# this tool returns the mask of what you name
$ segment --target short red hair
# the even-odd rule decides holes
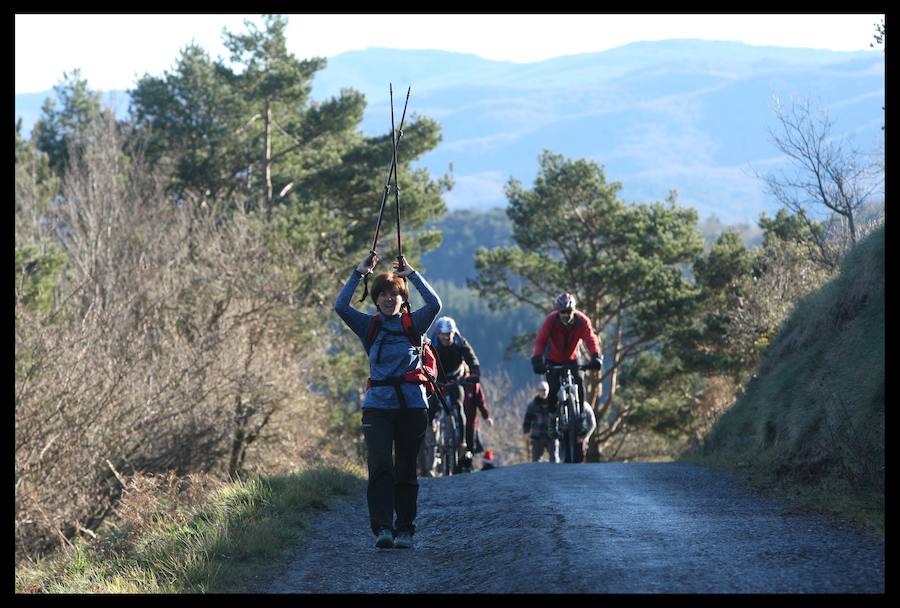
[[[377,305],[377,299],[381,292],[392,286],[396,287],[399,294],[403,297],[404,301],[408,301],[408,289],[403,277],[398,276],[392,272],[383,272],[377,276],[374,280],[370,294],[373,302]]]

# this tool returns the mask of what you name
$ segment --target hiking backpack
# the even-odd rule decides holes
[[[401,315],[401,322],[404,330],[402,333],[383,329],[381,315],[377,314],[372,317],[367,333],[366,344],[366,352],[369,352],[379,332],[384,331],[392,335],[405,335],[417,350],[419,358],[419,364],[416,368],[405,373],[404,380],[408,382],[425,385],[427,397],[437,391],[436,380],[438,373],[438,363],[436,353],[433,346],[427,338],[416,331],[410,313],[405,309]],[[370,378],[369,386],[373,385]]]

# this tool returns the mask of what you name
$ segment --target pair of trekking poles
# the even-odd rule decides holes
[[[402,248],[400,214],[399,188],[397,181],[398,172],[397,157],[398,147],[403,134],[403,126],[408,105],[411,87],[408,87],[400,123],[399,129],[395,129],[392,83],[389,83],[389,88],[391,111],[392,160],[388,176],[386,181],[370,253],[373,258],[377,255],[377,247],[381,230],[385,209],[392,185],[393,185],[396,213],[396,225],[398,256],[398,270],[403,270],[406,266]],[[430,371],[425,370],[442,405],[444,401],[444,393],[438,385],[437,378],[431,377]],[[420,361],[424,370],[424,349],[428,347],[423,336],[420,353]],[[364,290],[360,302],[365,301],[368,294],[368,274],[364,280]],[[403,303],[407,312],[412,313],[408,300]],[[443,374],[442,364],[435,351],[438,366]]]
[[[403,257],[400,222],[400,212],[399,189],[397,181],[397,150],[403,134],[403,128],[411,87],[408,87],[399,129],[395,131],[392,82],[389,86],[391,113],[392,161],[384,190],[370,254],[374,258],[377,254],[377,247],[381,230],[385,208],[393,184],[396,212],[396,221],[398,256],[398,270],[403,270],[405,266],[405,261]],[[364,292],[359,301],[363,302],[368,294],[368,275],[364,281]],[[409,305],[406,301],[405,305],[409,311]]]

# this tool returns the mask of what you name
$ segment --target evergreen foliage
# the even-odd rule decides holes
[[[513,246],[477,250],[476,257],[477,278],[469,283],[494,311],[522,305],[547,314],[558,292],[574,293],[579,309],[589,317],[596,332],[606,334],[604,349],[606,356],[602,378],[588,378],[586,398],[595,404],[600,392],[600,383],[609,378],[612,388],[597,414],[598,420],[605,420],[608,427],[599,429],[591,441],[604,442],[621,430],[632,406],[614,402],[618,366],[642,352],[658,348],[660,340],[675,327],[689,322],[696,290],[679,269],[702,251],[703,241],[696,228],[697,212],[676,205],[674,192],[665,203],[627,205],[617,197],[622,184],[607,181],[602,167],[585,160],[570,160],[546,150],[539,159],[540,169],[532,189],[527,189],[512,178],[507,187],[508,215],[513,224]]]

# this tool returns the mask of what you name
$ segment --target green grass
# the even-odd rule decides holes
[[[311,513],[326,509],[331,500],[358,494],[364,490],[364,472],[356,467],[317,467],[297,473],[216,485],[199,503],[178,512],[156,503],[158,499],[149,493],[130,499],[150,502],[136,506],[146,514],[144,518],[100,536],[97,540],[76,542],[73,550],[32,564],[16,566],[16,593],[230,593],[252,591],[254,578],[270,569],[272,561],[281,557],[305,533]]]
[[[883,227],[858,245],[845,259],[840,272],[830,283],[797,304],[760,366],[758,379],[750,383],[735,404],[721,416],[704,440],[703,449],[681,459],[733,471],[751,485],[790,498],[796,510],[827,513],[849,522],[884,532],[884,231]]]

